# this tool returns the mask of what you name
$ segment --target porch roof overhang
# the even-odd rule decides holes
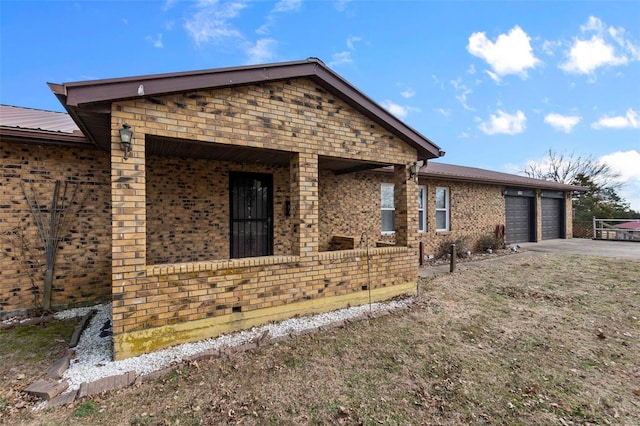
[[[86,137],[97,146],[103,149],[109,149],[111,133],[111,103],[119,101],[140,98],[150,98],[199,90],[221,88],[298,78],[307,78],[313,81],[386,129],[417,150],[418,158],[425,160],[445,155],[438,146],[421,134],[395,117],[322,63],[315,57],[308,60],[260,65],[130,77],[65,83],[61,84],[48,83],[50,88],[65,108]],[[356,162],[346,162],[350,165],[343,170],[356,171],[380,167],[380,164],[368,164]],[[167,154],[176,148],[170,148],[170,140],[166,140],[162,143],[156,143],[157,152]],[[242,150],[246,155],[250,151]]]
[[[237,162],[283,166],[288,166],[293,155],[289,152],[265,148],[243,147],[174,138],[168,138],[153,136],[148,136],[145,155],[163,156]],[[333,171],[337,174],[343,174],[374,169],[386,166],[386,164],[369,162],[343,158],[320,156],[318,160],[320,169]]]

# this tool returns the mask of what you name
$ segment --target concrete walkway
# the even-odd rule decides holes
[[[617,258],[635,259],[640,260],[640,242],[624,241],[615,241],[584,239],[559,239],[542,241],[537,243],[520,243],[521,248],[527,251],[546,253],[558,253],[597,256]]]
[[[584,239],[556,239],[543,241],[536,243],[520,243],[521,251],[509,255],[481,259],[476,262],[489,261],[497,261],[515,256],[532,255],[543,253],[552,253],[619,258],[640,260],[640,242],[620,241],[611,241]],[[434,266],[426,266],[419,269],[419,277],[432,278],[436,276],[449,273],[450,268],[449,264]],[[467,264],[470,262],[462,262],[458,266]]]

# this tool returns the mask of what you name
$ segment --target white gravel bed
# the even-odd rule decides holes
[[[97,309],[96,313],[83,333],[76,348],[76,355],[62,377],[70,382],[67,392],[78,389],[82,383],[95,381],[102,378],[134,371],[139,375],[147,374],[180,362],[186,356],[194,355],[208,350],[239,346],[261,336],[268,330],[269,337],[277,337],[320,327],[336,322],[358,317],[370,311],[390,311],[410,305],[414,298],[348,308],[318,315],[294,318],[253,328],[249,330],[176,346],[150,353],[118,361],[112,361],[111,333],[104,333],[104,324],[111,320],[111,304],[99,305],[89,308],[81,308],[57,313],[63,318],[85,315],[90,309]]]

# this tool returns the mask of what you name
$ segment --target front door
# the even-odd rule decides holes
[[[231,172],[230,177],[230,258],[237,258],[273,255],[273,175],[265,174]]]

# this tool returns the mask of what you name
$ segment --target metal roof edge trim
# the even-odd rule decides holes
[[[559,183],[555,182],[540,180],[535,180],[535,182],[528,182],[512,181],[508,180],[467,177],[443,174],[435,173],[424,173],[419,173],[419,177],[430,179],[434,179],[464,182],[471,182],[485,184],[501,185],[505,186],[541,189],[552,189],[562,191],[573,191],[586,192],[588,188],[580,186]],[[513,175],[522,179],[524,176]]]
[[[442,152],[439,146],[391,114],[354,86],[325,65],[321,60],[310,58],[306,60],[276,63],[254,66],[248,66],[214,69],[176,73],[159,74],[58,84],[48,83],[50,88],[70,114],[81,130],[91,138],[90,132],[82,124],[72,110],[85,104],[91,104],[144,97],[212,88],[219,88],[247,84],[256,84],[268,81],[284,80],[290,78],[306,78],[317,79],[329,86],[349,100],[354,107],[384,125],[388,130],[401,135],[417,146],[420,159],[440,157]],[[140,85],[144,94],[139,96]]]
[[[461,182],[466,182],[513,187],[518,187],[538,189],[550,189],[562,191],[570,191],[587,192],[588,188],[580,186],[564,184],[521,176],[513,175],[514,177],[519,178],[531,179],[533,181],[528,183],[514,180],[500,179],[491,179],[468,176],[464,176],[441,173],[429,173],[422,170],[419,173],[419,178],[438,180]],[[373,173],[389,174],[393,172],[390,167],[385,167],[369,171]],[[479,169],[495,173],[508,174],[500,172],[495,172],[485,169]],[[467,167],[463,166],[450,165],[456,167]]]
[[[30,129],[0,126],[0,138],[2,141],[18,143],[44,143],[50,145],[62,145],[92,147],[96,146],[83,135]]]

